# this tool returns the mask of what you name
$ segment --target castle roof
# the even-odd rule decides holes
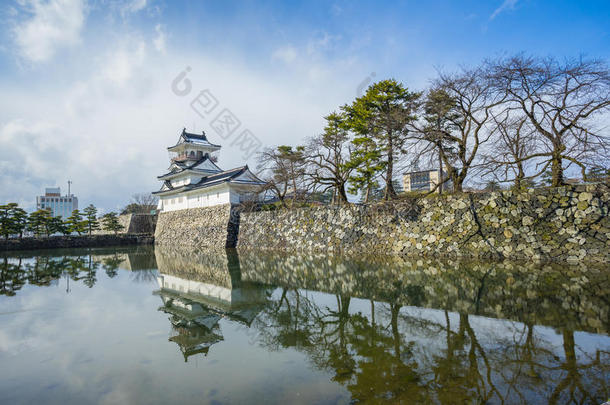
[[[247,165],[222,172],[207,175],[201,178],[198,182],[177,187],[173,187],[166,181],[160,190],[156,192],[152,194],[163,194],[169,192],[188,191],[205,188],[224,183],[252,185],[263,185],[267,183],[260,179],[250,171]]]
[[[201,134],[188,133],[184,127],[177,142],[175,145],[166,148],[170,151],[184,144],[188,144],[192,146],[198,146],[207,147],[213,149],[219,149],[222,147],[219,145],[213,144],[209,142],[203,130]]]
[[[191,171],[199,174],[216,173],[222,172],[222,169],[215,164],[210,158],[209,154],[205,153],[199,160],[191,163],[186,162],[174,161],[170,167],[170,171],[158,177],[161,180],[165,180],[174,177],[179,174],[187,171]]]

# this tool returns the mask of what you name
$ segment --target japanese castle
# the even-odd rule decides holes
[[[177,142],[174,146],[167,147],[170,154],[170,166],[167,173],[157,177],[164,182],[160,190],[153,193],[159,196],[159,202],[158,209],[165,212],[192,208],[207,207],[225,204],[234,204],[257,199],[260,189],[265,183],[250,171],[248,165],[224,171],[215,164],[210,154],[219,150],[221,146],[209,142],[204,132],[197,134],[188,133],[184,128]]]

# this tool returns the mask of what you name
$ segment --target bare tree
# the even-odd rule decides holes
[[[456,104],[455,99],[448,94],[443,88],[433,88],[427,93],[423,104],[423,127],[417,128],[418,123],[415,123],[416,129],[415,133],[420,133],[425,141],[422,149],[421,138],[416,138],[413,146],[420,151],[415,154],[415,167],[418,167],[419,159],[427,154],[431,165],[435,159],[439,167],[439,180],[443,180],[443,158],[441,150],[445,152],[447,158],[454,160],[454,157],[449,155],[450,151],[449,142],[446,138],[445,134],[450,133],[457,128],[455,123],[460,117],[456,109]],[[434,190],[442,193],[444,186],[444,181],[439,181]]]
[[[158,197],[150,193],[137,193],[132,195],[131,202],[121,211],[121,215],[122,214],[149,213],[157,208],[158,201]]]
[[[481,146],[489,140],[494,131],[494,127],[490,125],[492,120],[492,111],[498,108],[504,101],[504,96],[492,91],[492,86],[485,73],[482,69],[463,69],[459,72],[454,74],[440,74],[428,96],[425,104],[426,122],[423,128],[419,128],[419,139],[427,142],[428,146],[424,149],[424,153],[433,151],[438,154],[453,184],[454,191],[459,192],[463,191],[463,185],[470,171],[476,164]]]
[[[340,114],[334,112],[325,117],[327,124],[323,133],[310,139],[307,146],[305,155],[307,163],[306,175],[315,187],[317,184],[323,188],[322,193],[333,188],[333,195],[336,196],[339,203],[347,203],[346,185],[353,168],[347,164],[352,152],[353,146],[350,142],[350,136],[344,122],[344,117]]]
[[[258,154],[259,163],[258,168],[262,170],[261,176],[268,182],[263,191],[270,191],[275,194],[282,203],[285,204],[285,196],[292,194],[292,200],[294,201],[303,193],[305,170],[305,161],[304,156],[305,148],[301,146],[294,147],[281,145],[277,147],[267,148]]]
[[[512,181],[515,189],[524,189],[530,180],[547,170],[548,164],[539,165],[534,174],[528,174],[529,155],[537,149],[536,138],[536,132],[526,118],[507,107],[506,109],[497,114],[492,114],[493,124],[496,130],[490,150],[484,153],[481,176],[491,175],[495,181],[506,182]]]
[[[537,159],[550,164],[552,177],[551,186],[559,186],[565,183],[564,172],[571,164],[577,165],[586,180],[586,168],[595,166],[594,161],[607,157],[610,149],[610,139],[607,133],[597,128],[600,116],[610,110],[610,74],[607,66],[603,61],[578,59],[559,62],[553,58],[528,57],[521,54],[510,58],[488,61],[486,65],[497,93],[503,94],[511,103],[529,122],[535,129],[541,142],[540,148],[521,157],[513,162],[531,159]]]
[[[132,196],[132,202],[144,207],[156,207],[158,203],[158,197],[150,193],[137,193]]]

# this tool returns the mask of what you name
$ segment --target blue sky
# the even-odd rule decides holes
[[[61,185],[71,178],[82,205],[93,203],[108,211],[124,205],[133,193],[157,189],[156,177],[169,165],[165,147],[174,143],[181,128],[206,132],[214,142],[224,144],[219,163],[224,169],[248,163],[254,168],[255,158],[232,144],[235,139],[219,139],[210,129],[210,117],[200,117],[190,107],[190,102],[200,90],[208,89],[224,108],[229,109],[264,146],[298,143],[322,130],[322,116],[353,99],[365,83],[393,76],[412,89],[421,91],[435,75],[435,69],[451,70],[460,65],[475,65],[485,58],[521,52],[559,57],[589,56],[607,59],[610,52],[610,1],[538,1],[532,0],[357,2],[191,2],[148,0],[46,0],[23,0],[1,3],[0,72],[0,201],[16,201],[30,209],[44,186]],[[173,79],[189,65],[193,92],[185,97],[175,96],[170,87]]]

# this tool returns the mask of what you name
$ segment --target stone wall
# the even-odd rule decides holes
[[[119,223],[123,226],[123,230],[118,232],[122,234],[144,234],[142,233],[154,234],[157,220],[157,215],[145,214],[125,214],[117,216]],[[100,229],[101,230],[94,231],[94,234],[99,235],[113,234],[113,232]]]
[[[343,207],[322,207],[249,213],[242,213],[239,226],[238,249],[272,249],[294,251],[325,251],[351,253],[398,254],[410,256],[460,256],[572,262],[585,261],[610,262],[610,191],[607,185],[581,185],[549,189],[539,189],[520,192],[505,191],[478,195],[444,195],[386,204],[364,206],[354,205]]]
[[[135,233],[147,233],[154,234],[157,219],[157,215],[145,214],[129,214],[125,215],[121,215],[119,218],[120,221],[125,221],[125,223],[121,222],[125,227],[125,232],[130,234]],[[127,217],[124,220],[123,217]]]
[[[40,238],[13,238],[6,240],[0,238],[0,251],[5,251],[49,249],[92,247],[126,246],[129,245],[151,245],[155,242],[151,234],[119,234],[117,235],[107,235],[55,236]]]
[[[356,297],[406,306],[426,307],[497,318],[512,319],[529,325],[537,324],[572,330],[579,330],[607,334],[610,330],[609,316],[606,291],[610,276],[606,265],[586,263],[569,264],[477,260],[466,259],[412,258],[401,256],[359,255],[353,256],[312,253],[264,252],[252,250],[240,250],[238,257],[243,282],[256,282],[288,289],[302,289],[325,292],[344,297]]]
[[[211,207],[187,209],[160,213],[157,222],[155,233],[155,244],[162,245],[168,245],[191,246],[201,248],[216,248],[235,247],[235,242],[237,227],[232,218],[232,207],[228,204]]]

